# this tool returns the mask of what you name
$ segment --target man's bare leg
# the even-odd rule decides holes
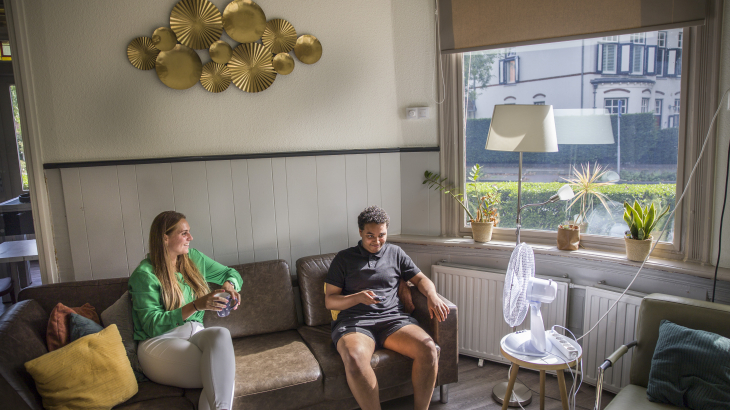
[[[427,410],[430,404],[436,379],[438,367],[438,355],[436,345],[429,335],[420,327],[416,325],[410,324],[403,327],[388,337],[384,343],[384,347],[404,355],[414,360],[412,370],[412,378],[414,394],[414,410]]]
[[[341,356],[345,365],[347,381],[352,393],[362,410],[380,410],[378,383],[374,371],[371,366],[371,360],[375,347],[375,341],[367,335],[360,333],[353,332],[346,334],[340,338],[337,345],[337,349]]]

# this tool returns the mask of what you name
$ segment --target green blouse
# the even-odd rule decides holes
[[[129,278],[128,286],[132,301],[133,309],[134,339],[140,341],[161,335],[189,321],[195,321],[203,323],[203,311],[196,312],[184,321],[182,317],[182,308],[166,312],[161,295],[161,284],[155,275],[151,261],[147,258],[142,261]],[[197,250],[190,247],[188,256],[196,266],[206,281],[221,285],[229,280],[237,291],[241,291],[242,277],[235,269],[227,267],[213,260]],[[179,284],[183,292],[185,305],[196,299],[191,287],[182,279],[182,274],[178,272],[177,276]]]

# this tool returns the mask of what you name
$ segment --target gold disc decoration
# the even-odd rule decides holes
[[[223,12],[223,26],[230,37],[234,40],[240,43],[249,43],[258,41],[263,34],[266,27],[266,18],[263,9],[256,3],[250,0],[232,0],[226,7]]]
[[[300,61],[306,64],[314,64],[321,58],[322,52],[322,46],[319,40],[314,35],[302,35],[297,40],[294,49],[295,54]]]
[[[177,43],[177,37],[171,29],[167,27],[160,27],[153,32],[152,39],[152,43],[158,50],[163,51],[168,51],[175,47]]]
[[[223,29],[221,13],[216,6],[207,0],[180,0],[174,7],[170,15],[170,26],[176,35],[181,44],[194,49],[207,49],[216,41],[220,39]]]
[[[155,66],[157,74],[161,81],[170,88],[181,90],[187,89],[193,86],[200,80],[202,71],[202,63],[197,53],[190,48],[184,45],[178,44],[172,50],[160,52],[156,60]]]
[[[269,47],[274,54],[287,53],[293,49],[296,42],[296,31],[291,23],[282,19],[272,19],[266,23],[266,28],[262,36],[262,41],[265,46]]]
[[[293,70],[295,65],[294,60],[289,53],[284,52],[275,55],[273,59],[273,65],[274,69],[277,73],[282,75],[286,75],[290,74]]]
[[[226,65],[217,63],[212,61],[205,64],[202,69],[202,74],[200,80],[202,86],[208,91],[214,93],[225,91],[229,86],[231,82],[231,76],[230,71]]]
[[[219,64],[227,64],[231,58],[232,54],[232,49],[230,45],[226,42],[222,40],[218,40],[211,45],[209,51],[210,56],[213,61]]]
[[[155,67],[155,61],[160,51],[154,47],[152,40],[148,37],[138,37],[130,42],[127,48],[127,55],[130,62],[136,68],[143,70],[149,70]]]
[[[272,62],[272,56],[270,50],[261,44],[257,43],[239,44],[233,51],[233,55],[227,66],[230,70],[233,83],[240,89],[244,91],[253,93],[262,91],[266,89],[274,82],[276,75]]]

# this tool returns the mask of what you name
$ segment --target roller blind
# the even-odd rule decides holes
[[[439,9],[440,43],[442,53],[465,52],[547,42],[596,37],[608,34],[623,34],[689,26],[704,25],[706,10],[705,0],[497,0],[437,0]]]

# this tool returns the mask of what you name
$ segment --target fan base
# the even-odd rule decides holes
[[[546,343],[546,352],[541,352],[535,349],[531,340],[531,332],[528,330],[523,330],[509,334],[504,340],[502,346],[508,353],[513,354],[530,356],[543,357],[551,353],[553,348],[551,343]]]
[[[511,407],[519,407],[519,405],[525,406],[530,404],[532,400],[532,392],[523,384],[516,382],[513,388],[513,391],[508,406]],[[503,382],[498,384],[493,388],[492,395],[493,400],[499,404],[503,404],[507,389],[508,382]]]

